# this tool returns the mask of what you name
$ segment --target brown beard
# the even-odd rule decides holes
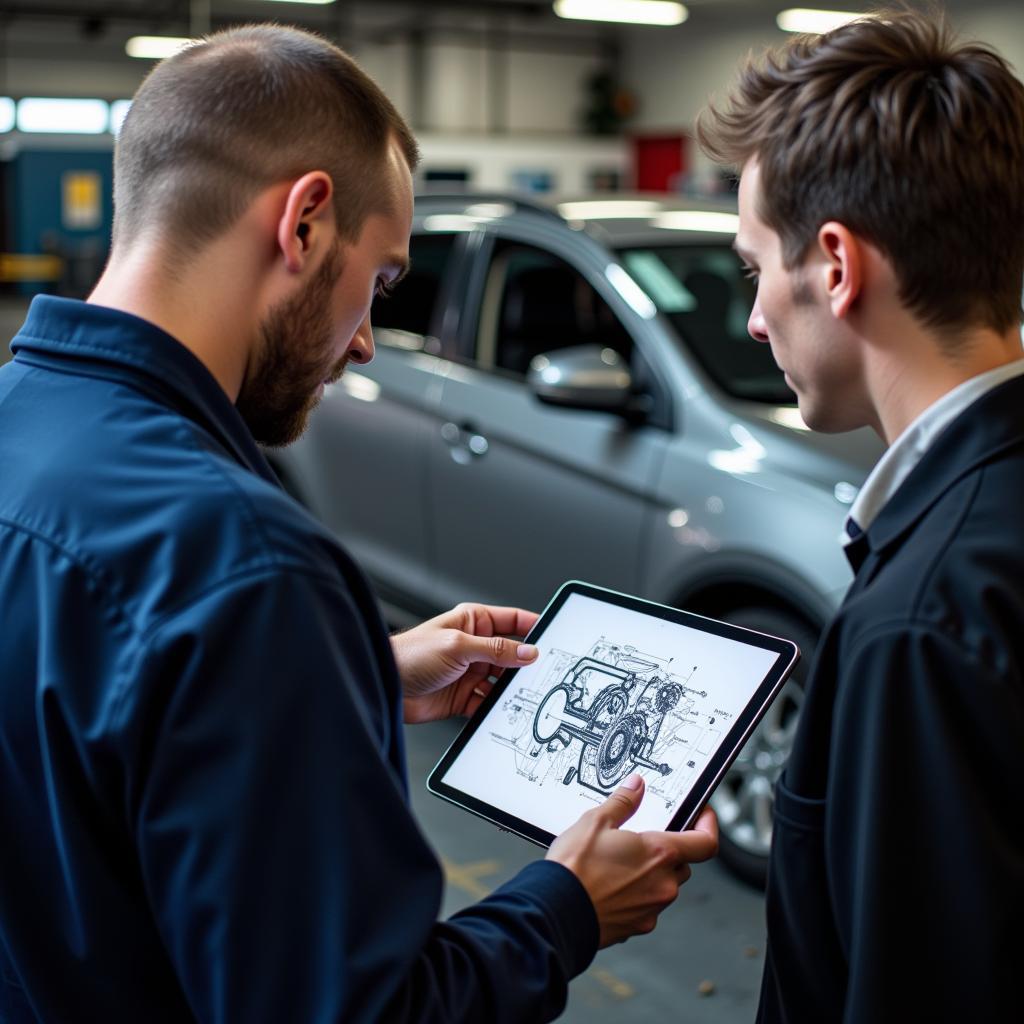
[[[305,430],[309,416],[319,401],[318,389],[321,382],[333,383],[341,377],[348,359],[347,354],[331,366],[330,358],[333,342],[331,295],[343,268],[340,244],[336,244],[300,294],[273,307],[260,327],[260,344],[249,365],[236,402],[236,407],[257,442],[268,447],[281,447],[298,439]]]

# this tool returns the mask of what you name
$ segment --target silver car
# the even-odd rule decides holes
[[[745,326],[754,295],[730,246],[736,224],[734,207],[618,197],[546,207],[504,196],[420,197],[411,242],[412,270],[393,298],[378,300],[373,313],[377,354],[371,365],[352,367],[326,394],[302,440],[272,457],[287,487],[338,535],[375,582],[389,619],[397,625],[467,600],[541,608],[564,580],[576,578],[788,637],[802,646],[804,661],[714,797],[722,832],[722,858],[745,879],[762,882],[770,840],[774,782],[788,754],[816,637],[852,578],[837,539],[849,505],[882,448],[867,431],[830,436],[808,432],[767,346],[749,339]]]

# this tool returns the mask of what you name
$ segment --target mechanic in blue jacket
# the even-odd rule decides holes
[[[526,633],[536,616],[514,609],[465,605],[389,641],[364,578],[332,538],[280,490],[256,443],[283,444],[298,435],[324,384],[374,352],[368,313],[375,291],[392,286],[407,264],[416,144],[378,88],[340,50],[304,32],[252,26],[220,34],[157,66],[136,95],[116,150],[114,243],[110,262],[88,303],[37,297],[0,378],[0,1014],[3,1023],[85,1021],[323,1022],[396,1020],[519,1022],[550,1019],[562,1011],[568,980],[587,966],[598,947],[651,929],[697,861],[715,851],[714,816],[688,835],[619,830],[642,798],[642,783],[626,784],[557,840],[549,853],[487,899],[439,924],[442,870],[408,810],[401,724],[472,712],[498,668],[532,661],[535,649],[504,637]]]
[[[823,36],[798,38],[767,62],[748,62],[728,105],[702,118],[703,140],[712,154],[740,168],[738,252],[759,280],[749,326],[753,338],[767,343],[795,392],[806,425],[825,432],[870,426],[890,445],[852,506],[845,541],[856,578],[836,618],[825,630],[812,672],[790,760],[777,786],[768,891],[768,946],[759,1019],[766,1022],[1019,1021],[1020,966],[1024,952],[1024,777],[1018,767],[1024,746],[1024,381],[1020,326],[1024,251],[1024,87],[1001,57],[984,45],[958,43],[937,15],[903,10],[856,22]]]

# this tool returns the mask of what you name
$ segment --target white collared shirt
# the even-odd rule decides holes
[[[899,436],[886,451],[867,478],[851,508],[847,523],[852,519],[860,531],[866,531],[881,510],[894,494],[946,426],[981,397],[1002,383],[1024,374],[1024,359],[1019,359],[969,379],[947,393],[922,412]],[[848,527],[841,532],[840,540],[845,546],[853,539]]]

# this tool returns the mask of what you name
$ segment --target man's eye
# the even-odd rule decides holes
[[[744,265],[742,269],[743,276],[756,284],[759,278],[759,272],[751,267]]]
[[[393,293],[393,285],[382,278],[378,279],[375,291],[376,296],[383,298],[389,298]]]

